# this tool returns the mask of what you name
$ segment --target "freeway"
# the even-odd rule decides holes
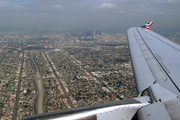
[[[44,113],[43,106],[44,101],[43,103],[44,97],[44,88],[42,78],[38,68],[36,64],[33,59],[33,51],[29,51],[31,52],[31,59],[36,68],[36,72],[35,79],[37,87],[38,96],[37,97],[36,106],[36,110],[37,114],[39,114]]]

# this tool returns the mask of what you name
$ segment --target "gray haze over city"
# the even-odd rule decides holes
[[[70,28],[77,29],[75,28],[82,29],[121,29],[125,31],[130,27],[136,26],[140,26],[150,21],[154,21],[155,25],[151,27],[158,30],[158,31],[166,29],[172,29],[179,30],[180,22],[179,24],[180,18],[180,7],[179,9],[180,1],[178,0],[15,0],[17,1],[11,0],[0,0],[0,26],[16,27],[23,28],[53,29],[72,29]]]

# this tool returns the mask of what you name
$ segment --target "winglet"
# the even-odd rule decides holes
[[[152,21],[148,23],[143,26],[140,27],[144,28],[149,29],[149,27],[155,22]]]

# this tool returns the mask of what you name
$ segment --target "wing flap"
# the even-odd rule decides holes
[[[141,108],[138,112],[138,118],[141,120],[171,120],[171,119],[163,103],[159,102],[155,102],[157,103],[154,103],[145,107]]]

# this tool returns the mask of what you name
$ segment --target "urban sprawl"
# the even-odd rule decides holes
[[[121,33],[109,34],[93,30],[95,31],[62,33],[56,34],[23,34],[14,32],[10,33],[4,33],[0,35],[0,110],[0,120],[13,119],[19,119],[38,114],[86,106],[90,105],[94,105],[136,97],[136,89],[131,64],[127,39],[126,34]]]

